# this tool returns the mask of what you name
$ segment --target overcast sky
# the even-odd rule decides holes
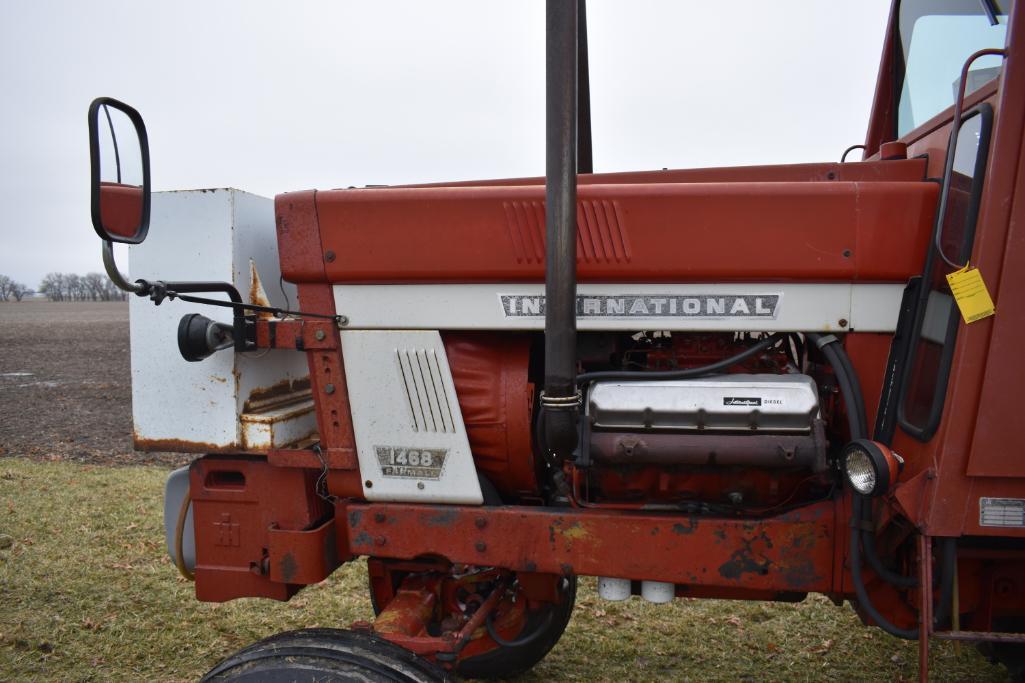
[[[544,2],[536,0],[242,2],[105,0],[0,0],[0,88],[6,104],[0,111],[0,271],[35,288],[46,271],[100,271],[100,246],[89,221],[86,107],[95,96],[112,96],[136,106],[148,123],[154,189],[235,187],[268,196],[289,190],[544,174]],[[595,171],[606,171],[837,160],[844,147],[863,141],[890,0],[810,1],[588,0]]]

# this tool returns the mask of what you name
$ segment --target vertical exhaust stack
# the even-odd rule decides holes
[[[576,193],[578,115],[578,26],[579,4],[572,0],[547,0],[546,9],[546,236],[545,385],[540,399],[545,423],[546,448],[560,460],[571,457],[577,445],[577,421],[581,401],[576,382]]]

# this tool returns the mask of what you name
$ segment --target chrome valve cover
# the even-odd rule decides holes
[[[588,394],[587,410],[593,430],[642,431],[703,431],[809,433],[819,413],[818,391],[814,380],[807,375],[731,374],[690,380],[638,381],[601,381],[593,384]]]

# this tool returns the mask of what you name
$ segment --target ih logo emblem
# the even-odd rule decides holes
[[[397,478],[424,479],[439,480],[441,475],[447,455],[448,449],[430,448],[417,448],[382,446],[375,446],[375,450],[383,476]]]
[[[215,545],[223,547],[240,547],[240,525],[232,520],[230,513],[222,513],[220,521],[214,523],[217,533],[217,538]]]

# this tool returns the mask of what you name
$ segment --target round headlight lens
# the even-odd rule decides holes
[[[851,486],[854,490],[863,495],[871,495],[877,485],[877,474],[869,454],[860,448],[854,448],[847,452],[845,467],[846,475]]]

